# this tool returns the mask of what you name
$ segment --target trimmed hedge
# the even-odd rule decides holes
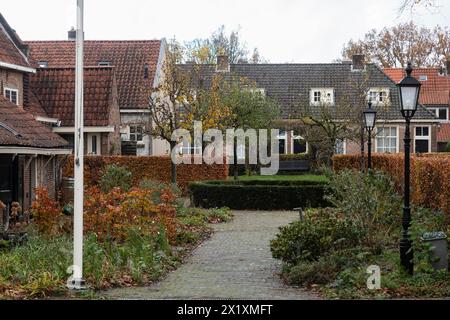
[[[412,202],[416,205],[443,211],[447,216],[450,223],[450,155],[446,154],[425,154],[411,156],[411,180]],[[372,157],[372,165],[374,169],[388,173],[391,175],[396,185],[398,192],[402,192],[404,175],[404,158],[403,154],[374,154]],[[333,167],[336,172],[346,169],[355,169],[359,170],[360,160],[360,155],[338,155],[333,158]]]
[[[328,205],[324,198],[326,183],[322,183],[314,181],[249,181],[213,181],[190,183],[189,188],[192,203],[196,206],[205,208],[226,207],[237,210],[291,210],[298,207],[324,207]]]
[[[127,168],[132,174],[132,182],[133,186],[138,186],[143,179],[147,179],[170,183],[171,179],[171,157],[155,157],[147,156],[143,157],[127,156],[86,156],[84,164],[84,178],[86,186],[96,186],[107,165],[112,164]],[[191,165],[181,164],[177,166],[177,183],[181,190],[186,194],[188,188],[188,184],[193,181],[214,180],[227,179],[228,175],[228,167],[226,164],[220,165],[217,164],[209,165],[204,164],[200,165]],[[65,177],[73,177],[73,156],[67,163],[63,171]]]

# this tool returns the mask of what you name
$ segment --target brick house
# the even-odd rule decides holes
[[[84,149],[86,155],[115,155],[120,154],[120,119],[116,81],[114,67],[104,66],[106,67],[85,67],[84,72],[84,138],[85,144]],[[38,120],[49,123],[57,123],[52,132],[60,134],[69,144],[73,148],[74,143],[75,93],[75,68],[38,68],[36,74],[30,77],[30,88],[42,107],[42,110],[30,110]]]
[[[148,96],[152,88],[158,85],[161,74],[162,65],[165,54],[165,40],[123,41],[85,41],[84,52],[85,67],[113,67],[117,85],[117,101],[120,112],[120,132],[122,141],[137,141],[137,155],[165,155],[168,151],[164,143],[160,140],[144,134],[144,124],[149,123],[148,106]],[[69,41],[32,41],[26,42],[30,47],[31,55],[39,64],[38,76],[41,70],[59,68],[73,68],[75,64],[75,34],[73,30],[69,32]]]
[[[52,131],[51,126],[47,125],[36,120],[28,110],[30,109],[37,110],[42,108],[29,89],[29,77],[37,71],[28,54],[28,48],[9,25],[0,13],[0,164],[0,200],[8,205],[12,202],[19,202],[25,211],[29,208],[33,200],[36,187],[43,186],[47,188],[51,196],[55,196],[57,190],[60,173],[61,155],[67,155],[72,152],[66,141]]]
[[[439,120],[439,125],[437,133],[437,151],[444,151],[448,142],[450,142],[450,76],[449,72],[450,68],[450,61],[447,60],[446,69],[440,68],[419,68],[414,70],[412,75],[418,79],[422,84],[420,98],[419,102],[430,111],[436,114],[436,115]],[[397,68],[387,68],[383,70],[393,81],[398,82],[405,76],[404,70]]]
[[[300,120],[299,105],[308,105],[313,113],[316,106],[325,101],[338,109],[345,97],[353,101],[361,93],[351,84],[357,82],[365,85],[364,92],[367,101],[371,99],[380,116],[377,122],[377,134],[373,140],[374,152],[383,152],[395,153],[403,151],[403,141],[405,121],[400,111],[398,90],[395,83],[376,64],[363,64],[364,57],[360,55],[355,55],[352,61],[345,61],[341,63],[303,64],[229,64],[227,56],[219,56],[217,64],[197,66],[202,83],[209,83],[215,74],[219,73],[226,76],[235,76],[248,79],[256,84],[257,88],[279,103],[282,110],[281,129],[286,123],[286,130],[281,131],[279,138],[281,154],[307,153],[309,148],[307,141],[290,129],[290,122]],[[438,121],[435,114],[420,105],[413,121],[413,132],[420,131],[423,135],[414,136],[413,152],[437,152],[437,145]],[[360,153],[359,141],[345,140],[336,142],[336,153],[345,154]],[[192,63],[181,66],[192,71]],[[367,102],[360,107],[366,109]]]

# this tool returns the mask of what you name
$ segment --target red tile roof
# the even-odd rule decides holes
[[[48,68],[46,69],[38,69],[36,74],[30,77],[30,87],[36,96],[46,113],[48,117],[60,119],[62,126],[74,126],[75,96],[75,68]],[[84,126],[109,126],[110,108],[118,107],[113,105],[115,89],[114,67],[86,67],[84,74]]]
[[[118,91],[119,105],[121,109],[137,109],[147,107],[148,93],[153,85],[158,63],[160,53],[161,41],[157,40],[150,40],[148,41],[85,41],[84,52],[85,50],[85,66],[97,66],[100,61],[109,61],[115,68],[118,87]],[[47,61],[49,67],[75,67],[75,41],[30,41],[29,44],[31,51],[31,56],[37,61]],[[145,68],[148,64],[148,75],[147,79],[144,78]]]
[[[58,135],[52,132],[50,128],[34,119],[33,115],[7,100],[2,96],[0,96],[0,145],[5,146],[22,146],[42,148],[57,148],[67,146],[67,142]]]
[[[9,25],[2,15],[0,13],[0,61],[6,63],[29,68],[34,66],[31,65],[27,57],[24,52],[26,52],[26,46],[20,39],[13,29]]]
[[[427,76],[427,81],[421,81],[422,85],[420,97],[420,103],[424,105],[450,105],[450,76],[446,75],[439,75],[439,68],[417,68],[419,69],[414,69],[412,75],[419,80],[420,76]],[[404,70],[399,68],[385,68],[383,71],[396,83],[400,82],[406,74]]]
[[[446,142],[450,141],[450,124],[448,123],[444,123],[440,125],[440,128],[437,135],[437,141],[440,142]]]

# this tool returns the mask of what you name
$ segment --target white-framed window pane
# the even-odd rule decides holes
[[[17,105],[18,103],[18,90],[13,89],[9,89],[5,88],[4,91],[4,95],[6,99],[13,103]]]
[[[381,128],[378,130],[377,137],[377,152],[382,153],[396,153],[397,151],[397,128],[393,127],[387,128]]]
[[[336,140],[335,149],[335,154],[345,154],[344,144],[344,140],[342,139],[338,139]]]

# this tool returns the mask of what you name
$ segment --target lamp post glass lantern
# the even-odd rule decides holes
[[[371,154],[372,150],[372,132],[375,126],[377,112],[373,109],[372,108],[372,102],[370,101],[369,100],[368,107],[364,112],[363,111],[364,115],[365,127],[368,132],[368,170],[371,170],[372,168]]]
[[[410,132],[410,125],[411,119],[416,112],[420,93],[421,84],[418,80],[411,76],[413,70],[410,62],[406,69],[407,76],[397,85],[399,89],[401,112],[406,121],[405,135],[404,140],[404,148],[405,152],[404,159],[404,201],[402,223],[402,237],[400,241],[400,256],[401,264],[406,272],[412,275],[413,273],[413,252],[408,232],[409,227],[411,223],[410,192],[410,147],[411,143]]]

